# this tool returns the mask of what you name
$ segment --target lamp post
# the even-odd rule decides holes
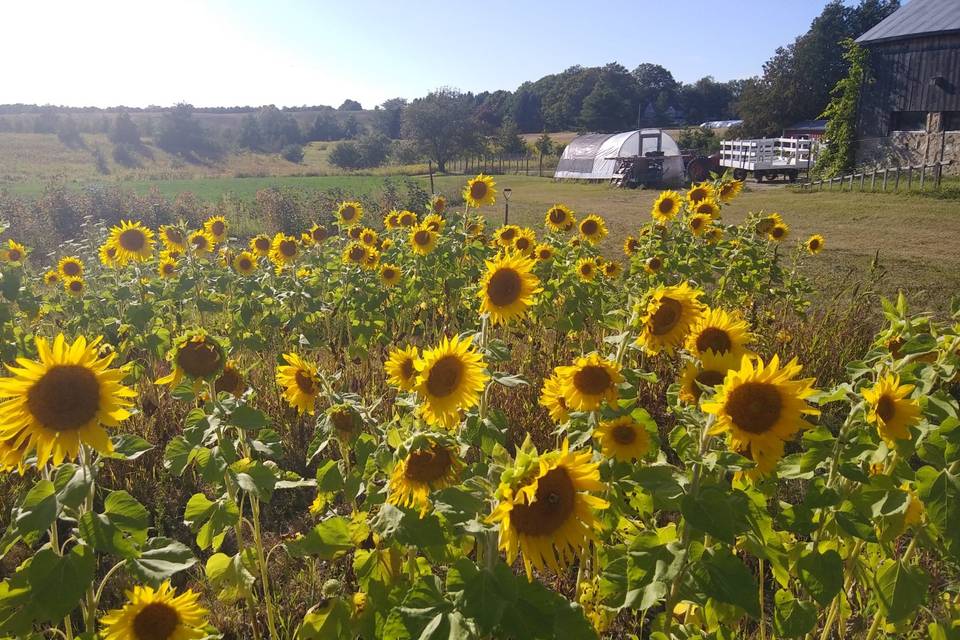
[[[504,223],[504,227],[508,224],[509,216],[509,201],[512,191],[509,187],[503,189],[503,193],[505,202]]]

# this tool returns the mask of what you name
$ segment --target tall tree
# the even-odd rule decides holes
[[[444,172],[448,160],[474,146],[476,125],[473,116],[473,101],[470,96],[451,88],[441,88],[429,94],[425,97],[414,100],[404,112],[403,121],[404,136],[415,141],[424,154],[436,162],[439,171]]]
[[[375,126],[378,132],[381,133],[391,139],[400,139],[402,131],[402,118],[403,112],[407,105],[407,100],[402,98],[394,98],[386,101],[380,105],[376,112]]]

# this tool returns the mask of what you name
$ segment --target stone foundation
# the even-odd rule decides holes
[[[886,138],[872,138],[859,141],[857,152],[857,167],[896,167],[917,166],[934,163],[940,160],[953,162],[950,166],[944,167],[944,175],[960,175],[960,131],[930,133],[919,131],[915,132],[896,132]]]

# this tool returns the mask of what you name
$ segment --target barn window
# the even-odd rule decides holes
[[[927,112],[921,111],[896,111],[891,113],[891,131],[922,131],[926,130]]]
[[[945,131],[960,131],[960,111],[947,111],[942,113],[942,129]]]

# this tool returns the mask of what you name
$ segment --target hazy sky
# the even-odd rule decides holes
[[[508,89],[576,64],[590,66],[616,61],[631,69],[641,62],[656,62],[670,69],[678,80],[690,82],[708,74],[723,80],[755,75],[778,46],[787,44],[807,29],[827,0],[630,0],[615,2],[556,0],[552,2],[428,0],[424,1],[340,0],[336,2],[225,0],[0,0],[4,28],[0,38],[0,103],[47,103],[77,106],[166,105],[185,100],[198,106],[338,104],[350,97],[369,107],[391,97],[416,98],[441,85],[473,91]]]

